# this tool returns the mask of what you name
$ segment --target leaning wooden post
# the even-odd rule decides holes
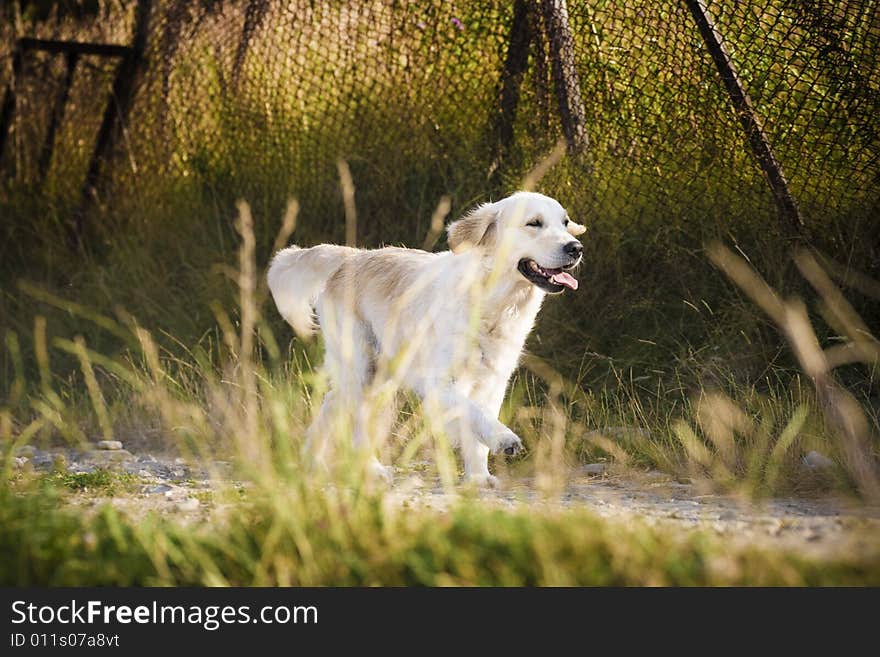
[[[152,0],[138,0],[135,16],[135,27],[131,53],[123,59],[118,67],[111,91],[111,96],[104,113],[81,193],[81,204],[76,214],[72,238],[75,243],[81,244],[87,211],[98,198],[98,184],[103,163],[108,160],[127,119],[134,97],[135,88],[144,60]]]
[[[512,20],[508,40],[508,47],[498,91],[497,112],[493,118],[491,129],[493,156],[489,172],[490,178],[498,172],[513,141],[515,123],[523,75],[528,67],[529,46],[532,39],[531,0],[515,0]]]
[[[788,184],[780,165],[774,154],[751,101],[733,65],[732,59],[707,9],[703,0],[684,0],[695,20],[701,35],[713,59],[737,113],[751,148],[765,174],[778,208],[783,230],[789,235],[800,236],[804,230],[804,223],[794,199],[789,191]]]
[[[260,28],[269,10],[269,5],[268,0],[250,0],[246,8],[243,28],[236,51],[233,63],[232,78],[234,86],[237,86],[247,53],[252,39],[257,30]]]
[[[172,62],[178,49],[184,20],[189,4],[189,0],[175,0],[166,12],[163,18],[163,27],[159,41],[158,55],[161,59],[162,111],[161,119],[164,123],[167,114],[171,83]]]
[[[574,153],[584,153],[590,147],[585,125],[586,121],[579,79],[575,65],[574,42],[569,23],[566,0],[541,0],[544,25],[550,48],[552,73],[563,131],[570,151]]]

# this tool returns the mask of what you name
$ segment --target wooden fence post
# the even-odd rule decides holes
[[[522,79],[528,65],[529,47],[533,37],[532,31],[531,0],[515,0],[513,17],[508,38],[508,47],[498,91],[497,112],[493,118],[491,133],[493,156],[489,171],[489,178],[498,172],[502,163],[505,159],[514,137],[514,124],[516,119]]]
[[[589,146],[589,142],[585,124],[585,111],[581,94],[580,84],[575,64],[573,35],[570,28],[566,0],[541,0],[545,28],[550,48],[552,73],[563,131],[570,151],[574,153],[585,153]]]
[[[16,102],[16,86],[19,82],[21,74],[23,53],[23,49],[20,42],[16,46],[13,54],[12,77],[7,86],[2,105],[0,109],[0,159],[2,159],[5,149],[11,127],[12,118],[14,114]]]
[[[143,65],[147,39],[152,0],[138,0],[135,15],[135,25],[134,36],[130,54],[122,59],[117,69],[111,92],[111,96],[105,110],[82,189],[80,206],[75,215],[72,239],[76,244],[81,244],[85,225],[85,217],[92,204],[98,199],[98,184],[103,163],[108,160],[123,129],[134,98],[134,91]]]

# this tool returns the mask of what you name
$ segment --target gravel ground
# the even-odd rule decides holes
[[[561,492],[552,499],[537,492],[534,481],[528,478],[506,479],[503,489],[477,492],[483,502],[509,508],[585,508],[601,516],[626,521],[631,519],[683,530],[701,529],[723,536],[725,540],[790,549],[818,557],[851,552],[880,553],[880,506],[866,506],[844,498],[776,498],[754,503],[724,495],[708,494],[691,484],[679,482],[660,472],[614,474],[603,464],[590,464],[572,472]],[[132,492],[110,498],[92,495],[86,491],[74,497],[73,503],[94,505],[108,501],[120,508],[137,515],[151,511],[196,519],[221,506],[212,498],[215,486],[211,471],[234,486],[231,463],[216,460],[205,466],[193,466],[180,457],[147,453],[134,454],[114,444],[109,449],[79,450],[21,448],[16,459],[16,468],[43,471],[63,470],[69,473],[86,473],[108,468],[132,476]],[[416,464],[410,471],[397,471],[389,500],[402,505],[445,510],[458,493],[445,491],[427,464]]]

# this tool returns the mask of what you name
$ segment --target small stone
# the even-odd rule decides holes
[[[601,475],[605,473],[607,468],[606,463],[593,463],[584,465],[582,469],[585,474],[592,475]]]
[[[113,440],[102,440],[97,442],[97,448],[100,450],[121,450],[123,446],[121,441]]]
[[[24,457],[13,457],[13,469],[23,469],[28,462],[28,458]]]
[[[198,499],[190,497],[180,502],[177,506],[178,510],[186,512],[194,511],[199,509],[200,503]]]
[[[807,453],[803,458],[804,463],[808,468],[816,470],[817,469],[822,470],[831,468],[834,466],[834,462],[815,450],[814,450]]]

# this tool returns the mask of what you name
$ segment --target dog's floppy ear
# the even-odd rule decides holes
[[[573,236],[577,237],[581,235],[586,232],[586,227],[573,221],[569,220],[566,226],[567,231]]]
[[[459,253],[475,246],[487,246],[493,242],[497,231],[496,221],[497,211],[493,204],[489,203],[479,206],[462,218],[452,223],[447,228],[449,249],[455,253]]]

